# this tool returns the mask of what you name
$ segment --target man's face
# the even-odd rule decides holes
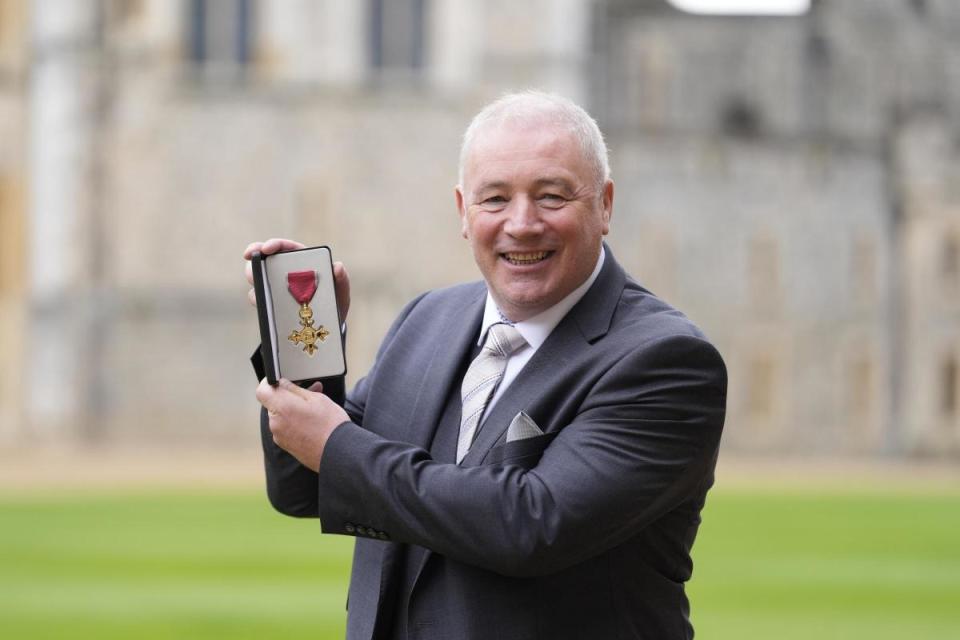
[[[602,237],[608,233],[613,197],[613,183],[609,180],[598,190],[596,174],[571,133],[549,125],[524,125],[507,123],[479,130],[465,161],[462,185],[457,188],[456,197],[464,237],[469,240],[477,263],[501,312],[514,321],[525,320],[551,307],[583,283],[593,270],[599,255]]]

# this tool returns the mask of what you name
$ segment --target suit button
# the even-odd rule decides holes
[[[389,537],[385,532],[381,531],[377,533],[377,537],[382,540],[387,540]]]
[[[356,530],[355,526],[351,523],[346,523],[344,527],[345,531],[350,534],[354,534]]]
[[[366,536],[368,532],[367,531],[366,527],[362,526],[357,526],[356,529],[358,534],[364,536]]]

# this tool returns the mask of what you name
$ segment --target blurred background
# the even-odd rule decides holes
[[[960,625],[960,258],[960,2],[936,0],[0,0],[0,632],[6,637],[271,637],[282,632],[341,637],[350,540],[320,538],[318,526],[273,515],[262,497],[254,377],[247,360],[259,340],[255,314],[246,302],[241,253],[250,241],[280,236],[329,246],[350,271],[353,287],[348,352],[351,382],[368,370],[380,339],[404,302],[427,289],[479,277],[460,234],[453,197],[460,134],[479,107],[506,91],[534,87],[568,95],[594,114],[607,138],[617,190],[610,244],[616,257],[642,283],[686,312],[716,342],[730,369],[729,405],[718,482],[704,516],[691,589],[694,623],[704,638],[822,638],[949,637]]]

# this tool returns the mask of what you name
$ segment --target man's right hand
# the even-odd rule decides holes
[[[270,255],[278,252],[305,248],[304,244],[288,239],[273,238],[264,242],[252,242],[245,250],[243,256],[246,261],[245,270],[245,276],[249,285],[253,287],[253,277],[251,261],[253,253],[259,252],[264,255]],[[340,322],[345,323],[350,303],[350,290],[349,277],[342,262],[333,262],[333,269],[337,302],[340,313]],[[248,292],[248,299],[251,305],[256,306],[256,299],[254,290],[252,287]]]

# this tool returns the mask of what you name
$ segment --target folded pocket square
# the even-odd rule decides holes
[[[543,431],[538,426],[529,415],[521,411],[514,417],[507,430],[506,442],[512,442],[543,435]]]

